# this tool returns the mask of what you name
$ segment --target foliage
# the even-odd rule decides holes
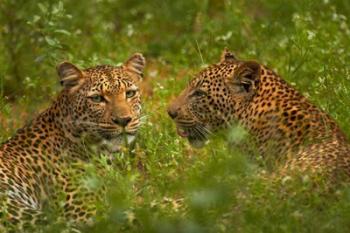
[[[298,1],[258,0],[245,1],[241,0],[151,0],[147,1],[125,0],[49,1],[3,0],[0,6],[0,51],[0,140],[4,140],[40,110],[46,107],[59,89],[54,67],[60,61],[69,60],[83,67],[99,64],[117,64],[134,52],[139,51],[147,55],[148,65],[143,86],[145,121],[133,152],[116,154],[112,169],[106,165],[106,180],[93,179],[95,170],[90,173],[88,182],[107,182],[109,198],[102,204],[96,225],[85,228],[86,232],[348,232],[350,228],[350,188],[345,185],[329,192],[323,185],[314,185],[306,175],[296,179],[287,178],[277,182],[266,179],[265,167],[245,156],[243,152],[227,147],[226,138],[213,139],[205,149],[197,150],[190,148],[187,142],[177,136],[173,124],[166,114],[166,105],[186,84],[190,77],[206,65],[218,61],[222,49],[227,46],[243,59],[255,59],[273,68],[315,103],[333,116],[350,137],[350,112],[348,108],[350,101],[350,30],[349,26],[350,4],[348,0]],[[57,233],[61,227],[70,229],[54,219],[52,224],[42,230]]]

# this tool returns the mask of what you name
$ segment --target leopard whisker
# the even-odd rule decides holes
[[[198,125],[197,127],[201,130],[206,134],[208,135],[212,135],[213,134],[208,128],[203,125]]]
[[[139,117],[139,120],[143,122],[144,122],[148,119],[148,115],[143,115]]]
[[[196,127],[193,127],[194,132],[196,137],[197,137],[201,140],[207,139],[206,138],[205,133],[199,128],[197,127],[199,126],[194,126]]]

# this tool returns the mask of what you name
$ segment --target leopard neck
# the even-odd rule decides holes
[[[257,147],[261,153],[266,154],[282,155],[296,150],[308,143],[316,143],[330,137],[336,137],[343,140],[345,136],[338,127],[334,120],[327,114],[312,104],[295,89],[271,71],[267,70],[261,77],[262,80],[261,85],[249,105],[245,108],[241,115],[240,120],[243,125],[251,134],[256,139]]]
[[[61,94],[53,103],[50,107],[43,112],[36,118],[26,127],[24,129],[30,137],[31,134],[35,139],[33,140],[37,141],[32,145],[39,147],[44,150],[48,153],[61,154],[68,154],[66,155],[81,153],[79,154],[84,154],[80,151],[84,151],[85,146],[83,141],[80,137],[80,134],[77,134],[72,120],[69,113],[67,109],[69,102],[67,98],[64,94]]]

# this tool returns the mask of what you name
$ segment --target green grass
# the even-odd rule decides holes
[[[274,69],[312,101],[334,117],[346,134],[350,137],[350,66],[350,23],[347,17],[350,13],[350,3],[346,0],[302,1],[253,0],[249,1],[197,0],[162,1],[110,0],[91,0],[78,3],[71,1],[20,1],[4,0],[0,7],[0,58],[0,140],[4,140],[46,106],[59,90],[55,69],[55,65],[62,60],[69,60],[83,67],[98,64],[117,64],[134,52],[144,52],[148,62],[145,76],[143,97],[145,121],[133,152],[116,155],[116,160],[107,176],[109,197],[102,205],[97,224],[86,229],[86,232],[281,232],[348,232],[350,228],[350,190],[348,184],[330,192],[322,185],[314,185],[307,176],[296,180],[285,178],[278,182],[269,180],[264,173],[268,169],[256,159],[251,159],[242,152],[228,147],[225,136],[213,139],[207,147],[201,150],[192,149],[187,142],[177,136],[174,125],[166,113],[166,107],[169,101],[185,87],[189,79],[205,65],[217,62],[224,47],[228,47],[236,53],[239,58],[256,60]],[[46,231],[57,232],[61,229],[58,225],[50,225]]]

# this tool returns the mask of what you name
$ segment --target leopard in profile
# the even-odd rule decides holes
[[[252,138],[250,146],[255,148],[262,157],[271,157],[281,161],[278,165],[281,171],[303,171],[308,170],[335,178],[339,176],[350,177],[350,145],[348,139],[333,119],[326,113],[314,105],[304,96],[272,70],[254,61],[245,61],[237,59],[232,52],[225,49],[221,57],[221,61],[202,70],[191,80],[186,88],[169,104],[168,113],[175,123],[178,135],[187,139],[193,147],[203,147],[210,136],[221,129],[233,125],[238,125],[244,128]]]

